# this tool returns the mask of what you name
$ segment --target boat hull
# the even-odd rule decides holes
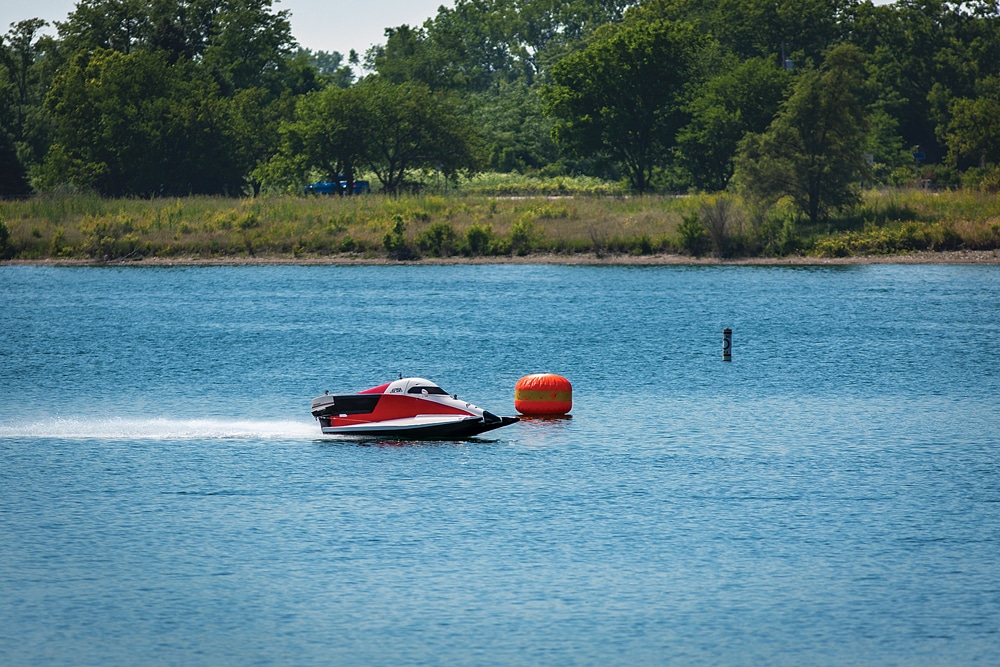
[[[519,421],[518,417],[500,417],[494,421],[489,421],[476,417],[464,418],[466,419],[444,421],[434,420],[406,419],[348,425],[322,427],[322,432],[327,435],[386,437],[400,439],[449,439],[473,437]]]

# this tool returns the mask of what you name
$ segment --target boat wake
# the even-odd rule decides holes
[[[291,440],[314,439],[319,433],[314,423],[291,421],[274,421],[195,419],[190,420],[154,419],[97,418],[78,420],[61,419],[0,425],[0,438],[133,440],[193,440],[216,439],[241,440]]]

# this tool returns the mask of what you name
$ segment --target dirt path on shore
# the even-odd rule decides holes
[[[0,265],[70,266],[226,266],[251,265],[473,265],[521,264],[658,266],[662,265],[721,266],[812,266],[835,265],[902,264],[1000,265],[1000,250],[982,251],[918,252],[894,255],[864,256],[836,258],[802,257],[722,259],[669,254],[645,255],[596,255],[592,253],[567,255],[547,254],[532,254],[524,256],[426,258],[403,262],[385,258],[366,258],[348,255],[335,255],[320,257],[271,256],[218,258],[182,257],[165,258],[151,257],[104,262],[74,259],[15,260],[1,261]]]

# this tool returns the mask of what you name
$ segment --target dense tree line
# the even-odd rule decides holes
[[[812,220],[852,201],[852,184],[912,181],[921,165],[945,184],[996,178],[1000,156],[1000,5],[995,1],[902,0],[888,6],[853,0],[644,0],[457,0],[421,25],[387,27],[384,42],[363,54],[315,53],[297,47],[286,14],[263,0],[80,0],[53,37],[43,36],[44,22],[34,19],[12,25],[0,43],[0,196],[67,187],[120,196],[259,193],[262,188],[299,188],[311,178],[369,175],[388,192],[401,192],[420,169],[450,175],[479,169],[547,175],[586,174],[627,182],[636,191],[720,190],[737,186],[764,203],[789,195]]]

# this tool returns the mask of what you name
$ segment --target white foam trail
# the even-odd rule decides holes
[[[42,422],[15,424],[0,424],[0,438],[46,438],[124,440],[174,440],[229,439],[247,440],[314,439],[320,436],[319,425],[293,421],[218,420],[212,419],[177,420],[161,418],[151,419],[131,419],[117,418],[72,420],[56,418]]]

